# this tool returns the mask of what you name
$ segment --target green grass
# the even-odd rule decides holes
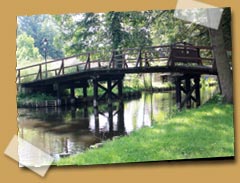
[[[47,100],[54,100],[55,98],[55,97],[42,93],[28,94],[18,93],[17,98],[18,105],[19,104],[34,102],[39,102]]]
[[[234,139],[233,116],[233,106],[228,104],[219,103],[220,99],[215,97],[215,98],[197,109],[187,110],[177,113],[170,118],[155,123],[154,127],[146,127],[134,132],[129,135],[112,141],[108,141],[104,143],[103,147],[96,149],[89,149],[84,153],[68,157],[60,160],[56,163],[58,166],[63,165],[81,165],[102,164],[117,163],[136,162],[149,161],[170,160],[217,157],[225,157],[234,156]]]

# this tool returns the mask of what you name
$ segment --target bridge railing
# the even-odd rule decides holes
[[[46,79],[49,78],[72,73],[88,71],[89,70],[118,69],[141,68],[164,66],[173,67],[180,65],[184,65],[188,64],[192,66],[195,64],[191,61],[198,61],[202,63],[195,66],[215,68],[215,60],[213,56],[213,51],[212,47],[200,46],[195,46],[185,43],[177,43],[173,45],[152,46],[141,48],[131,48],[119,50],[113,50],[109,52],[90,52],[45,62],[40,63],[20,68],[17,68],[17,83],[29,82],[33,81]],[[173,60],[174,64],[169,63]],[[174,55],[175,60],[172,59]],[[188,53],[192,53],[189,56]]]
[[[181,43],[176,43],[172,45],[171,46],[171,52],[169,57],[168,66],[172,66],[184,65],[188,64],[188,66],[195,66],[193,65],[208,67],[213,67],[215,61],[212,47],[202,46],[194,46],[191,44],[183,42],[184,43],[179,42]]]

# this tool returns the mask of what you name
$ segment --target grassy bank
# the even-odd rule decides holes
[[[19,93],[17,96],[17,101],[18,105],[21,105],[25,103],[38,102],[44,101],[47,100],[53,100],[57,98],[54,97],[43,93],[27,94]]]
[[[202,158],[217,157],[226,157],[234,155],[234,141],[233,118],[233,106],[219,102],[217,98],[216,98],[196,109],[188,110],[177,113],[170,118],[160,122],[155,122],[155,124],[152,128],[146,127],[134,132],[127,136],[104,143],[103,147],[96,149],[90,149],[83,153],[59,160],[56,164],[59,165],[78,165],[101,164],[116,163],[150,161],[168,160],[183,159]]]
[[[28,103],[43,102],[47,100],[54,100],[58,99],[54,96],[53,96],[46,94],[42,93],[38,93],[28,94],[18,93],[17,98],[17,102],[18,106],[24,106],[24,104]],[[134,88],[128,87],[124,87],[123,89],[123,93],[132,93],[140,91]],[[76,97],[83,97],[82,89],[76,89],[75,91]],[[88,87],[88,96],[91,97],[93,96],[93,87]],[[63,93],[63,97],[71,96],[70,95],[70,90],[65,90]],[[99,95],[102,95],[105,91],[103,90],[99,90]],[[114,90],[115,94],[117,92],[115,88]]]

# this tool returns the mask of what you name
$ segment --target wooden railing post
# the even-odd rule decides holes
[[[64,59],[62,59],[62,62],[58,72],[58,75],[62,74],[61,73],[61,71],[63,76],[64,74]]]
[[[140,67],[142,67],[142,49],[139,49],[139,52],[136,65],[137,68],[140,63]]]
[[[184,54],[186,57],[186,49],[187,51],[186,45],[187,47],[186,42],[182,43],[184,44]]]
[[[37,75],[35,80],[39,80],[38,79],[42,80],[42,66],[43,65],[39,64],[39,69],[37,73]]]
[[[42,64],[39,64],[39,72],[40,80],[42,80]],[[46,70],[46,72],[47,72],[47,71]]]
[[[99,59],[98,62],[98,68],[101,68],[101,63]]]
[[[91,67],[90,58],[90,53],[88,53],[88,58],[87,59],[88,65],[88,69],[92,68]]]
[[[113,65],[114,59],[114,51],[112,51],[112,54],[109,62],[109,66],[107,67],[111,68],[112,63]]]
[[[64,59],[62,59],[62,75],[64,75]]]
[[[21,82],[21,72],[20,71],[22,70],[18,69],[17,72],[18,70],[17,75],[17,80],[20,85]]]
[[[145,54],[145,67],[149,67],[150,65],[148,61],[148,57],[146,51]]]
[[[116,58],[115,60],[117,54],[119,53],[117,51],[113,51],[113,57],[112,64],[112,68],[115,68],[115,64],[116,66],[115,62]]]
[[[84,70],[90,69],[90,53],[87,53],[87,58]]]

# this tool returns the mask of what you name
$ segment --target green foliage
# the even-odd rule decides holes
[[[46,15],[22,16],[18,17],[18,35],[25,33],[34,39],[34,44],[39,50],[40,54],[44,57],[44,52],[42,44],[42,40],[47,37],[48,41],[47,55],[52,58],[58,58],[63,56],[63,52],[68,55],[78,54],[82,52],[107,50],[123,48],[132,47],[143,47],[145,46],[169,44],[181,41],[185,41],[197,45],[210,45],[208,29],[203,26],[183,21],[174,17],[174,11],[172,10],[166,11],[152,10],[150,11],[111,12],[105,13],[86,13],[76,14],[54,15],[55,16]],[[227,45],[231,45],[231,34],[230,23],[231,15],[229,11],[224,11],[224,16],[226,13],[226,20],[224,23],[225,38],[227,42]]]
[[[217,83],[218,83],[216,78],[210,77],[202,77],[200,81],[201,87],[207,87],[213,85],[217,85]]]
[[[23,65],[22,61],[23,62],[36,61],[40,60],[41,57],[38,49],[34,45],[34,39],[30,36],[25,33],[23,33],[17,37],[17,49],[16,54],[18,65]]]
[[[108,28],[110,34],[110,38],[112,42],[112,47],[113,49],[117,49],[120,48],[121,42],[122,44],[123,38],[124,32],[123,32],[121,24],[123,16],[123,13],[119,12],[108,12],[106,16]]]
[[[30,36],[34,39],[34,46],[38,48],[39,51],[42,56],[42,60],[44,58],[45,52],[43,48],[43,39],[47,39],[48,40],[47,51],[47,56],[51,58],[56,58],[63,57],[63,53],[60,47],[55,46],[55,44],[57,45],[61,44],[61,40],[59,40],[59,32],[58,28],[55,23],[53,17],[50,15],[34,15],[32,16],[19,16],[17,19],[18,22],[17,37],[24,33]]]
[[[161,44],[170,44],[178,42],[183,42],[183,41],[191,43],[195,45],[210,45],[209,35],[208,34],[208,30],[206,27],[192,23],[186,22],[180,19],[177,19],[174,15],[174,10],[170,10],[172,11],[165,11],[160,17],[158,11],[155,11],[154,13],[156,17],[154,23],[151,28],[151,36],[153,40],[154,44],[158,45]]]
[[[80,52],[84,52],[102,49],[107,49],[109,46],[109,41],[106,30],[104,26],[105,23],[101,13],[97,14],[91,13],[85,13],[81,14],[76,14],[58,15],[54,16],[56,22],[58,26],[59,30],[61,30],[61,38],[64,42],[66,44],[60,45],[64,47],[65,54],[68,55],[79,54]]]
[[[224,104],[224,98],[221,94],[217,94],[219,95],[215,95],[210,101],[207,102],[210,104],[215,104],[213,103],[218,104]]]
[[[56,99],[56,98],[50,95],[49,95],[42,93],[26,94],[22,93],[18,93],[17,96],[17,103],[20,104],[26,103],[37,102],[41,102],[47,100],[52,100]]]
[[[109,12],[107,13],[88,13],[78,14],[58,15],[54,17],[61,31],[61,35],[67,46],[66,45],[64,49],[66,54],[69,55],[76,54],[80,52],[90,51],[97,50],[103,50],[116,49],[130,47],[140,47],[144,46],[151,45],[151,41],[150,36],[148,17],[146,12]]]
[[[129,136],[125,136],[115,140],[105,142],[102,148],[94,149],[89,149],[84,153],[64,158],[57,162],[57,165],[84,165],[99,164],[120,163],[135,162],[150,161],[173,160],[199,158],[224,157],[234,156],[234,139],[233,116],[233,106],[224,104],[216,104],[213,99],[212,101],[197,109],[187,110],[176,114],[170,118],[162,121],[157,121],[153,127],[149,128],[143,128],[130,134]]]
[[[208,29],[202,26],[180,20],[174,17],[174,11],[165,11],[153,10],[151,11],[116,12],[112,11],[107,13],[93,13],[71,14],[54,16],[61,34],[61,38],[64,43],[64,48],[65,54],[69,55],[76,54],[80,52],[98,50],[104,50],[125,48],[134,47],[140,47],[163,44],[169,44],[181,41],[184,41],[192,43],[196,45],[210,45]]]

